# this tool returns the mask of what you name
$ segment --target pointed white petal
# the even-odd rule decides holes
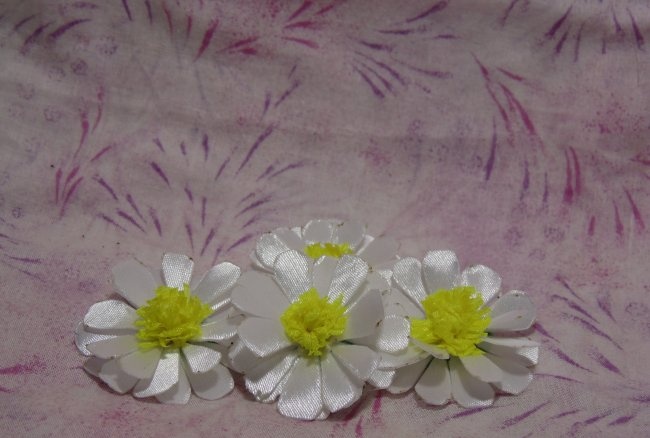
[[[104,364],[105,364],[110,360],[94,357],[90,357],[85,361],[83,365],[83,369],[88,373],[93,376],[99,378],[99,373]]]
[[[237,333],[237,327],[232,319],[225,317],[203,324],[201,327],[201,335],[200,340],[205,341],[213,341],[218,342],[228,340],[234,337]]]
[[[379,325],[376,347],[382,352],[397,353],[407,348],[409,343],[410,324],[406,318],[396,315],[390,315],[385,317]]]
[[[102,366],[97,376],[112,389],[119,394],[123,394],[131,390],[135,386],[138,381],[138,379],[127,374],[120,367],[116,360],[109,360]]]
[[[193,294],[197,296],[205,303],[210,303],[220,297],[225,293],[232,288],[239,277],[241,272],[240,268],[233,264],[228,262],[223,262],[211,268],[206,274],[193,292]]]
[[[280,321],[251,317],[244,320],[237,330],[240,338],[253,353],[260,357],[267,357],[282,349],[289,347],[293,344],[287,339]]]
[[[229,370],[221,364],[217,364],[214,368],[204,373],[195,374],[188,371],[187,375],[192,389],[197,396],[206,400],[215,400],[220,398],[231,392],[234,387],[234,382]]]
[[[112,268],[113,282],[115,287],[119,294],[137,308],[141,307],[150,299],[154,297],[155,291],[159,285],[154,278],[151,272],[139,262],[135,260],[129,260],[120,263]]]
[[[502,380],[494,384],[498,389],[509,394],[520,394],[532,382],[533,376],[532,372],[524,366],[516,362],[503,358],[491,355],[487,355],[502,371],[503,375]]]
[[[538,364],[539,354],[539,344],[524,338],[504,338],[486,337],[483,342],[478,345],[479,348],[492,354],[508,360],[517,362],[525,366],[532,366]]]
[[[91,343],[97,342],[102,340],[111,339],[117,337],[114,335],[100,334],[94,333],[87,331],[83,322],[77,325],[75,332],[75,343],[78,349],[83,355],[88,356],[94,355],[87,349],[87,345]]]
[[[298,357],[296,351],[285,353],[283,352],[264,359],[259,359],[255,362],[254,366],[245,373],[245,383],[248,390],[254,397],[260,401],[270,402],[276,398],[278,394],[275,390],[292,368]]]
[[[321,393],[321,373],[319,361],[313,361],[303,358],[299,358],[292,369],[278,402],[277,408],[282,415],[293,418],[305,420],[311,420],[316,418],[320,414],[323,409],[323,403]]]
[[[91,329],[100,330],[123,329],[130,329],[135,330],[134,323],[138,316],[133,308],[124,302],[117,300],[108,300],[96,303],[91,306],[84,318],[84,324]]]
[[[331,302],[339,296],[343,296],[343,304],[347,305],[355,295],[357,291],[366,279],[368,272],[368,266],[362,259],[352,256],[346,255],[339,259],[335,269],[333,278],[327,296]]]
[[[252,368],[256,366],[260,359],[260,358],[251,351],[241,339],[235,337],[234,343],[230,348],[228,352],[228,366],[231,367],[234,371],[245,374]]]
[[[206,372],[215,367],[221,359],[221,353],[207,346],[203,345],[188,344],[182,348],[183,355],[189,368],[189,371],[193,373],[201,373]]]
[[[467,371],[470,374],[482,381],[490,383],[497,382],[503,378],[503,374],[500,368],[493,363],[489,358],[484,355],[471,356],[461,357],[460,360]]]
[[[488,303],[492,298],[496,296],[501,286],[501,277],[493,270],[483,265],[475,265],[465,269],[461,275],[461,284],[464,286],[473,286],[482,297],[484,303]]]
[[[534,322],[536,315],[535,307],[531,300],[524,292],[518,291],[512,291],[498,299],[492,308],[491,315],[492,319],[487,331],[496,333],[501,332],[525,330],[529,328]]]
[[[333,232],[334,226],[332,222],[327,220],[312,220],[306,224],[303,230],[303,240],[309,244],[320,242],[331,242],[333,238]]]
[[[294,250],[290,250],[281,254],[276,258],[274,266],[274,275],[277,283],[282,289],[290,302],[297,300],[299,296],[308,290],[312,287],[312,270],[313,262],[305,255]]]
[[[154,373],[150,379],[146,379],[140,380],[134,388],[133,395],[139,398],[148,397],[160,394],[166,391],[176,384],[179,380],[180,364],[180,353],[177,349],[176,351],[167,351],[161,356]]]
[[[297,227],[293,229],[285,228],[279,228],[274,230],[273,233],[283,242],[284,242],[289,249],[300,251],[302,252],[306,245],[304,241],[301,236],[301,227]]]
[[[325,407],[331,412],[336,412],[349,406],[359,399],[361,395],[363,383],[358,381],[356,378],[352,378],[340,367],[338,363],[331,354],[326,354],[321,360],[322,382],[322,396]]]
[[[330,413],[326,408],[323,408],[323,409],[315,419],[318,420],[322,420],[327,419]]]
[[[371,385],[378,389],[387,389],[392,383],[396,373],[396,371],[391,369],[387,370],[376,368],[371,374],[367,381]]]
[[[362,381],[367,380],[370,375],[377,367],[379,363],[379,356],[376,352],[365,346],[339,343],[333,346],[331,351],[340,363],[357,378]]]
[[[278,319],[285,309],[289,306],[289,302],[287,298],[270,275],[265,274],[258,272],[253,271],[243,274],[232,293],[232,304],[242,311],[248,314],[273,319]]]
[[[483,382],[469,374],[457,358],[450,358],[449,365],[451,380],[451,388],[452,394],[457,403],[462,406],[468,408],[489,406],[493,403],[494,397],[494,390],[489,383]]]
[[[135,351],[125,356],[120,357],[117,361],[124,372],[139,379],[147,379],[151,377],[155,370],[161,355],[161,350],[157,348],[145,352]]]
[[[364,237],[365,227],[361,223],[353,221],[348,221],[336,227],[335,226],[333,239],[335,242],[340,244],[345,243],[349,244],[350,248],[354,249],[358,247]]]
[[[187,404],[191,395],[190,383],[184,370],[181,368],[179,371],[178,382],[168,390],[160,394],[156,395],[156,399],[160,402],[166,404]]]
[[[382,266],[388,263],[396,260],[396,254],[399,247],[399,243],[395,239],[387,237],[379,237],[374,239],[360,251],[358,255],[372,267]]]
[[[346,329],[341,338],[343,340],[358,338],[370,335],[377,331],[377,326],[383,318],[383,303],[379,291],[370,291],[365,294],[347,310],[346,314],[347,318],[347,324]]]
[[[460,269],[458,259],[454,251],[442,250],[440,251],[432,251],[427,253],[422,263],[422,268],[425,286],[430,294],[442,289],[448,290],[460,285]]]
[[[314,264],[313,271],[313,285],[317,290],[321,296],[327,296],[328,291],[329,291],[338,261],[337,259],[330,257],[322,257]]]
[[[431,358],[427,358],[396,370],[394,378],[388,389],[389,393],[398,394],[403,393],[411,389],[421,377],[425,369],[431,361]]]
[[[276,258],[279,254],[291,249],[283,240],[274,233],[268,233],[261,236],[257,241],[255,250],[255,254],[263,266],[269,269],[272,269]]]
[[[445,351],[433,345],[431,345],[421,342],[416,339],[411,338],[410,340],[413,345],[429,354],[438,359],[444,360],[449,358],[449,354]]]
[[[98,357],[106,359],[109,359],[128,354],[138,349],[138,342],[135,336],[131,335],[125,335],[109,339],[101,340],[87,345],[88,350]]]
[[[447,361],[433,359],[415,386],[416,393],[427,403],[435,405],[442,405],[447,403],[451,397],[451,382],[449,370],[447,365]]]
[[[393,278],[397,284],[402,290],[417,306],[421,308],[420,303],[426,298],[427,294],[423,285],[421,264],[416,258],[406,257],[395,263],[393,270]]]

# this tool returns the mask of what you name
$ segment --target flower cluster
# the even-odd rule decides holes
[[[284,416],[305,420],[322,419],[359,401],[365,385],[400,394],[412,389],[427,403],[440,406],[454,400],[463,407],[490,406],[496,393],[519,394],[533,380],[529,367],[537,363],[538,345],[524,336],[536,317],[532,302],[521,290],[499,295],[502,279],[488,267],[476,264],[461,271],[457,257],[452,251],[430,251],[422,260],[397,257],[397,243],[388,237],[372,238],[359,223],[315,219],[302,228],[279,228],[260,237],[251,256],[255,268],[242,274],[239,268],[226,261],[215,266],[198,281],[192,278],[193,261],[184,255],[165,254],[161,272],[153,272],[135,260],[117,265],[113,270],[114,286],[123,299],[94,303],[76,329],[76,345],[89,358],[83,367],[118,393],[130,392],[136,397],[155,397],[162,403],[186,403],[192,394],[211,401],[227,395],[234,387],[230,370],[241,373],[247,390],[261,403],[277,402],[277,409]]]

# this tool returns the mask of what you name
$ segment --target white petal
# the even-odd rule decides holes
[[[368,378],[367,382],[376,388],[381,389],[387,389],[392,383],[395,376],[396,372],[395,370],[391,370],[375,369]]]
[[[251,317],[244,320],[237,330],[240,338],[253,353],[261,357],[267,357],[284,348],[288,347],[293,344],[287,339],[280,321]]]
[[[157,348],[145,352],[135,351],[116,360],[124,372],[134,377],[141,379],[147,379],[151,377],[155,370],[161,355],[161,350]]]
[[[384,295],[385,311],[386,315],[399,315],[405,317],[415,317],[420,319],[424,318],[425,314],[420,304],[416,305],[414,301],[410,298],[399,288],[393,287],[388,293]]]
[[[237,337],[228,352],[228,360],[229,366],[235,371],[244,374],[257,365],[260,360],[260,358],[251,351],[242,340]]]
[[[457,358],[450,358],[449,365],[451,380],[451,388],[452,394],[457,403],[462,406],[468,408],[489,406],[493,403],[494,397],[494,391],[492,387],[489,383],[483,382],[469,374]]]
[[[318,361],[313,361],[303,358],[299,358],[291,371],[278,402],[277,408],[280,413],[288,417],[305,420],[311,420],[316,418],[321,412],[323,408],[323,403],[321,393],[321,373],[320,366]]]
[[[461,357],[460,360],[467,372],[482,381],[491,383],[500,381],[503,377],[503,374],[500,368],[493,363],[489,358],[483,355],[471,356]]]
[[[379,367],[384,369],[389,368],[401,368],[415,363],[425,359],[430,359],[431,355],[412,345],[409,345],[405,351],[395,354],[384,352],[380,353],[381,361]]]
[[[511,361],[515,361],[525,366],[532,366],[538,364],[539,352],[539,348],[538,344],[525,338],[504,338],[486,337],[482,343],[478,344],[479,348],[492,354]]]
[[[287,244],[274,233],[268,233],[261,236],[257,241],[255,251],[256,258],[267,268],[272,269],[276,258],[280,254],[290,249],[291,249]]]
[[[276,258],[274,266],[274,272],[275,278],[278,284],[282,289],[290,302],[297,300],[299,296],[308,290],[312,287],[312,270],[313,262],[305,255],[294,250],[290,250],[281,254]]]
[[[495,383],[495,386],[502,391],[511,394],[519,394],[529,385],[533,378],[532,372],[524,366],[512,361],[494,356],[489,355],[490,359],[502,370],[503,377],[499,382]]]
[[[451,397],[451,384],[450,373],[447,365],[447,361],[433,359],[415,386],[415,392],[426,402],[435,405],[442,405],[447,403]]]
[[[85,361],[83,365],[83,369],[88,373],[93,376],[99,378],[99,373],[104,364],[105,364],[110,360],[98,358],[93,356],[89,358]]]
[[[303,230],[303,240],[309,244],[320,242],[331,242],[333,238],[333,230],[334,226],[331,221],[325,220],[312,220],[306,224]]]
[[[483,265],[475,265],[465,269],[461,275],[461,284],[464,286],[472,286],[481,294],[484,303],[488,303],[492,298],[496,296],[501,286],[501,277],[493,270]]]
[[[407,348],[409,344],[410,325],[407,319],[397,315],[389,315],[384,318],[380,324],[379,327],[376,345],[378,349],[384,352],[395,353],[399,352]]]
[[[192,389],[197,396],[206,400],[215,400],[220,398],[231,392],[234,387],[234,382],[229,370],[221,364],[217,364],[214,368],[204,373],[200,373],[196,374],[188,372],[187,376],[189,379]]]
[[[347,305],[360,287],[366,279],[368,272],[368,266],[362,259],[352,256],[346,255],[339,259],[335,269],[333,278],[328,293],[328,298],[332,301],[339,296],[343,296],[343,304]]]
[[[315,419],[318,420],[323,420],[327,419],[330,413],[326,408],[323,408],[323,409]]]
[[[139,318],[134,309],[124,302],[117,300],[108,300],[96,303],[91,306],[84,318],[84,322],[86,326],[92,329],[102,330],[113,329],[135,329],[133,323]]]
[[[421,307],[421,302],[426,298],[427,294],[423,285],[421,264],[416,258],[406,257],[395,263],[393,270],[393,278],[397,284],[408,297],[419,307]]]
[[[439,251],[432,251],[427,253],[422,263],[422,270],[427,292],[430,294],[442,289],[448,290],[458,286],[460,282],[460,270],[458,258],[453,251],[443,250]]]
[[[127,354],[137,350],[138,348],[138,342],[135,336],[131,335],[125,335],[109,339],[101,340],[87,345],[88,350],[98,357],[106,359],[109,359]]]
[[[421,377],[425,369],[431,361],[431,358],[427,358],[396,370],[394,378],[388,389],[389,393],[398,394],[403,393],[411,389]]]
[[[206,323],[201,326],[201,335],[200,340],[205,341],[213,341],[218,342],[228,340],[234,337],[237,333],[237,325],[233,324],[232,319],[226,317]]]
[[[433,345],[427,344],[419,341],[419,340],[411,338],[410,340],[412,344],[429,354],[438,359],[444,360],[449,358],[449,354],[445,351]]]
[[[339,365],[331,354],[326,354],[321,361],[322,383],[322,396],[325,407],[331,412],[336,412],[350,406],[360,398],[363,384],[355,378],[351,379],[348,375]]]
[[[373,272],[369,272],[366,279],[366,283],[363,288],[367,290],[374,289],[378,290],[382,292],[386,292],[390,290],[391,286],[391,282],[389,277],[388,279],[379,272],[375,271]]]
[[[113,282],[115,287],[119,294],[137,308],[141,307],[150,299],[154,297],[156,289],[159,285],[154,278],[151,272],[139,262],[135,260],[129,260],[120,263],[112,268]]]
[[[327,296],[335,271],[338,261],[336,258],[328,257],[322,257],[314,264],[313,271],[313,285],[317,290],[321,296]]]
[[[75,332],[75,343],[78,349],[83,355],[88,356],[94,355],[86,348],[88,344],[102,340],[111,339],[116,337],[115,335],[99,334],[90,332],[85,329],[83,321],[77,325]]]
[[[516,331],[528,329],[534,322],[536,315],[535,307],[531,300],[524,292],[518,291],[512,291],[498,299],[492,307],[491,314],[491,321],[487,331],[496,333],[506,331]]]
[[[348,243],[351,248],[354,249],[358,247],[364,237],[365,227],[360,223],[352,221],[349,221],[342,224],[334,229],[334,241],[339,244]]]
[[[101,368],[97,376],[112,389],[118,393],[123,394],[131,390],[138,381],[138,379],[127,374],[122,369],[116,360],[108,360]]]
[[[333,346],[331,351],[343,366],[361,381],[367,380],[371,373],[375,370],[379,363],[379,355],[368,347],[360,345],[346,344],[340,343]]]
[[[396,254],[399,247],[399,243],[395,239],[387,237],[380,237],[374,239],[359,252],[358,256],[367,262],[371,266],[375,267],[383,265],[396,259]]]
[[[243,274],[239,280],[237,285],[232,293],[232,304],[242,311],[248,314],[277,320],[280,316],[289,305],[289,301],[270,275],[264,274],[259,272],[251,271]]]
[[[302,252],[306,245],[300,235],[301,231],[299,227],[294,229],[284,228],[279,228],[274,230],[273,233],[290,249],[296,250]],[[271,263],[272,268],[273,263]]]
[[[193,373],[203,373],[215,367],[221,359],[221,353],[213,349],[203,345],[188,344],[182,348],[182,352],[189,367],[189,371]]]
[[[164,279],[167,286],[175,288],[182,289],[185,284],[190,284],[193,270],[193,261],[185,255],[168,253],[163,256],[162,267]]]
[[[264,359],[259,359],[255,362],[255,366],[245,373],[245,379],[246,388],[258,400],[272,401],[278,396],[277,392],[273,397],[269,397],[274,391],[294,365],[298,357],[297,353],[295,351],[287,353],[279,353],[268,358]]]
[[[347,324],[346,329],[341,338],[343,340],[358,338],[370,335],[377,331],[377,326],[383,317],[383,303],[379,291],[370,291],[362,296],[353,306],[348,309],[346,313],[347,319]]]
[[[160,394],[156,395],[156,398],[159,402],[167,404],[187,404],[191,395],[190,383],[186,374],[182,367],[179,372],[178,382],[168,390]]]
[[[177,349],[176,351],[167,351],[161,356],[154,373],[150,379],[146,379],[140,380],[133,390],[133,395],[139,398],[152,396],[160,394],[166,391],[176,384],[179,380],[180,364],[180,354]]]
[[[222,296],[226,292],[233,287],[240,275],[240,268],[231,263],[223,262],[211,268],[206,274],[192,294],[197,296],[205,303],[210,303],[218,297]]]

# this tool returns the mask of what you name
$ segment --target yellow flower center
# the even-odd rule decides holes
[[[353,251],[350,247],[349,243],[343,243],[337,244],[326,242],[327,243],[318,242],[306,246],[304,251],[307,256],[316,260],[323,256],[326,256],[336,258],[340,258],[344,255],[353,253]]]
[[[212,313],[212,309],[197,297],[190,294],[189,284],[185,284],[182,290],[162,285],[155,290],[156,296],[136,311],[140,318],[135,321],[135,326],[140,328],[137,334],[140,349],[144,351],[156,348],[182,348],[188,341],[201,337],[201,323]]]
[[[320,357],[325,353],[327,348],[335,338],[343,334],[347,325],[346,307],[342,305],[342,295],[330,303],[327,298],[320,296],[315,288],[311,288],[303,294],[285,310],[280,319],[285,331],[286,336],[293,342],[299,345],[308,357]]]
[[[476,291],[474,287],[468,286],[463,286],[448,290],[440,290],[427,296],[421,303],[425,311],[425,319],[417,319],[411,318],[411,337],[423,343],[435,346],[446,351],[452,356],[463,357],[483,354],[483,351],[476,347],[487,335],[486,330],[490,323],[490,309],[483,306],[483,299]]]

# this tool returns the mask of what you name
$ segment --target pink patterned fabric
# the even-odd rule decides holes
[[[117,1],[0,1],[0,271],[4,303],[0,308],[0,424],[14,435],[89,436],[322,436],[641,436],[648,433],[650,411],[648,236],[650,160],[649,63],[650,13],[647,2],[635,0],[537,0],[291,1],[125,0]],[[525,289],[539,307],[535,338],[543,345],[533,384],[520,396],[500,396],[491,408],[465,410],[454,404],[441,408],[428,407],[412,393],[400,397],[370,390],[357,405],[322,422],[297,422],[280,417],[274,406],[253,402],[240,384],[228,397],[212,403],[193,398],[186,407],[166,406],[117,395],[81,370],[82,359],[72,343],[72,332],[91,304],[112,296],[110,267],[132,255],[155,267],[165,251],[191,254],[200,272],[226,259],[247,268],[257,235],[281,225],[300,225],[317,216],[365,221],[371,235],[391,235],[401,242],[400,254],[421,257],[430,249],[455,249],[463,264],[484,263],[503,275],[505,289]]]

